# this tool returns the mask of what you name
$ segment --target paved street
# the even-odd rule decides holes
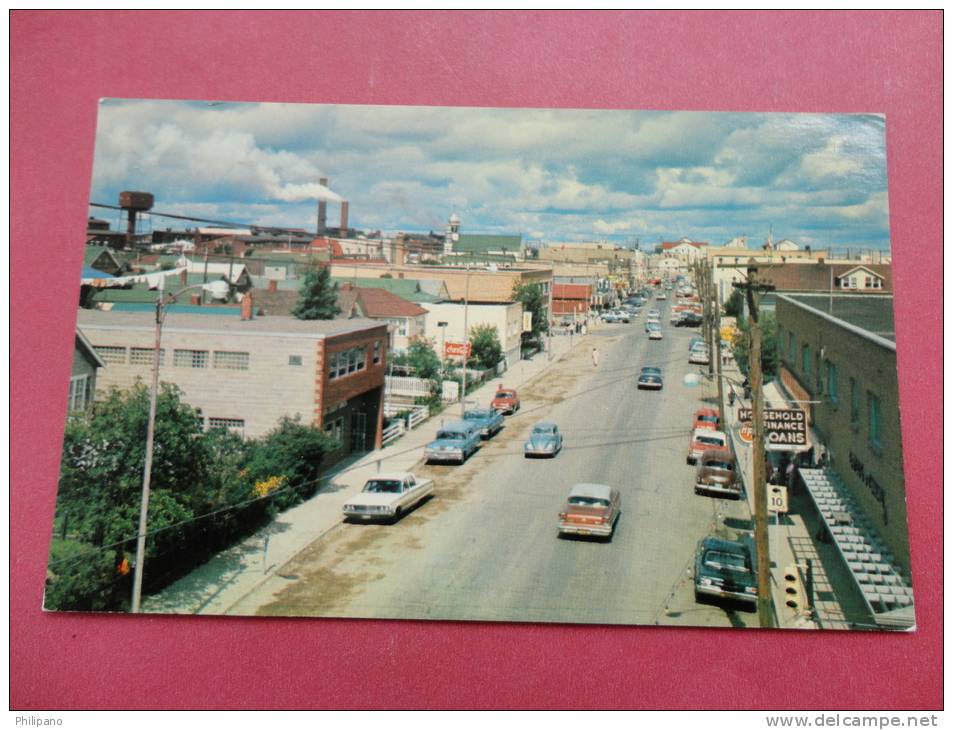
[[[416,473],[436,480],[436,496],[394,525],[342,524],[316,540],[228,610],[232,614],[247,614],[700,625],[757,625],[756,615],[695,603],[690,575],[694,545],[716,526],[744,527],[748,505],[693,495],[693,468],[684,462],[692,414],[707,392],[686,386],[688,340],[697,330],[664,326],[665,340],[648,341],[641,316],[630,324],[608,325],[589,335],[587,341],[521,391],[523,410],[507,420],[505,429],[462,466],[419,466]],[[570,487],[577,482],[606,483],[622,491],[622,514],[611,542],[558,539],[556,520]],[[534,422],[553,419],[565,433],[565,449],[554,459],[524,460],[521,447]],[[637,371],[647,364],[662,368],[666,385],[661,392],[636,390]],[[600,349],[600,366],[593,367],[590,355],[592,345]]]

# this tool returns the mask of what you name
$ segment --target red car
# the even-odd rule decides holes
[[[513,389],[507,389],[500,386],[496,392],[489,406],[502,414],[514,414],[520,407],[520,400],[517,391]]]
[[[721,425],[720,415],[718,409],[708,408],[701,408],[695,411],[693,429],[706,429],[719,430]]]

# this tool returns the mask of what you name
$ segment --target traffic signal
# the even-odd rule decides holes
[[[805,611],[809,609],[808,601],[802,578],[797,564],[791,564],[784,569],[784,578],[785,604],[796,612]]]

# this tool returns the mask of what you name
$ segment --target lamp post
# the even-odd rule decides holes
[[[142,489],[135,561],[131,613],[139,613],[140,609],[142,584],[145,556],[145,544],[148,520],[148,508],[150,493],[158,392],[162,326],[165,314],[164,308],[182,294],[193,289],[213,290],[220,289],[218,282],[198,284],[185,287],[174,293],[164,296],[165,275],[159,278],[158,295],[156,302],[156,321],[149,409],[146,440],[145,461],[143,470]],[[222,286],[228,287],[227,283],[221,282]]]
[[[447,321],[438,321],[437,326],[441,332],[441,353],[440,357],[441,363],[441,371],[443,372],[445,369],[446,352],[445,347],[445,334],[448,323]]]

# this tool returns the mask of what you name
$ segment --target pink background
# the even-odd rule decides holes
[[[11,705],[15,708],[245,708],[416,707],[759,708],[929,709],[941,707],[942,514],[941,423],[941,13],[776,12],[448,13],[14,12],[11,16],[12,195],[11,393]],[[66,402],[98,101],[103,96],[336,103],[885,113],[906,479],[919,630],[911,635],[407,622],[339,620],[44,615],[40,608]]]

